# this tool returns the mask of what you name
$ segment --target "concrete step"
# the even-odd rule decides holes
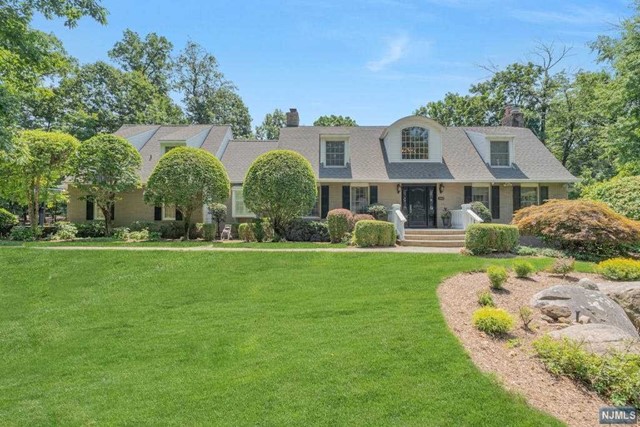
[[[437,240],[464,240],[464,235],[456,234],[415,234],[405,233],[405,239],[410,240],[430,241]]]
[[[464,235],[466,231],[457,229],[405,229],[405,235],[446,235]]]
[[[405,240],[400,242],[402,246],[430,247],[441,247],[460,248],[464,247],[464,240],[431,240],[427,241],[423,240]]]

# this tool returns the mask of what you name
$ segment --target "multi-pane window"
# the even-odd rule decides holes
[[[353,186],[355,187],[351,187],[351,211],[355,213],[367,213],[366,211],[369,204],[369,187],[357,187]]]
[[[491,166],[509,166],[510,164],[509,141],[491,141],[490,146],[490,156]]]
[[[522,208],[538,204],[538,187],[521,187],[521,191],[520,204]]]
[[[429,159],[428,129],[420,127],[410,127],[402,130],[402,136],[401,134],[402,144],[401,150],[402,154],[402,159],[407,160],[424,160]]]
[[[325,147],[326,153],[325,166],[345,166],[345,141],[325,141]]]
[[[236,187],[232,189],[232,217],[251,217],[255,216],[246,206],[244,202],[244,198],[243,194],[242,187]]]
[[[490,208],[489,203],[489,187],[472,187],[472,201],[475,202],[480,202],[484,204],[487,208]]]

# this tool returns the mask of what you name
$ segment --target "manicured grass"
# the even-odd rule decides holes
[[[329,253],[106,251],[66,251],[0,248],[0,424],[25,425],[127,424],[132,425],[411,425],[523,426],[560,425],[557,421],[528,407],[521,399],[510,394],[476,369],[455,337],[448,331],[438,305],[435,288],[443,278],[461,271],[483,268],[492,263],[509,265],[509,261],[440,254]],[[549,259],[533,259],[537,267],[549,265]]]
[[[151,241],[137,242],[129,242],[107,238],[96,238],[94,239],[85,239],[73,241],[65,241],[53,242],[47,241],[25,242],[9,242],[15,244],[12,246],[25,246],[30,247],[34,246],[45,247],[68,246],[89,247],[110,247],[114,246],[131,247],[201,247],[246,248],[277,249],[285,249],[289,248],[306,249],[347,248],[347,244],[338,244],[303,242],[287,242],[267,243],[245,242],[211,242],[199,240],[186,241],[172,240]]]

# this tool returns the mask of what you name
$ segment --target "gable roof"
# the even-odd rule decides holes
[[[221,160],[227,171],[231,183],[242,183],[247,172],[250,166],[257,157],[267,152],[278,148],[278,141],[233,140],[228,143]]]

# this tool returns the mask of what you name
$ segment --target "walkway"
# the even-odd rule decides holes
[[[228,248],[199,246],[191,247],[161,247],[121,246],[117,247],[111,246],[33,246],[29,249],[46,250],[105,250],[128,251],[174,251],[183,252],[198,251],[221,252],[327,252],[360,253],[364,252],[369,253],[460,253],[460,248],[407,247],[401,246],[377,248],[357,248],[353,247],[345,248],[328,248],[324,249],[318,248],[275,248],[271,249],[251,248]],[[21,246],[7,246],[2,248],[24,248]]]

